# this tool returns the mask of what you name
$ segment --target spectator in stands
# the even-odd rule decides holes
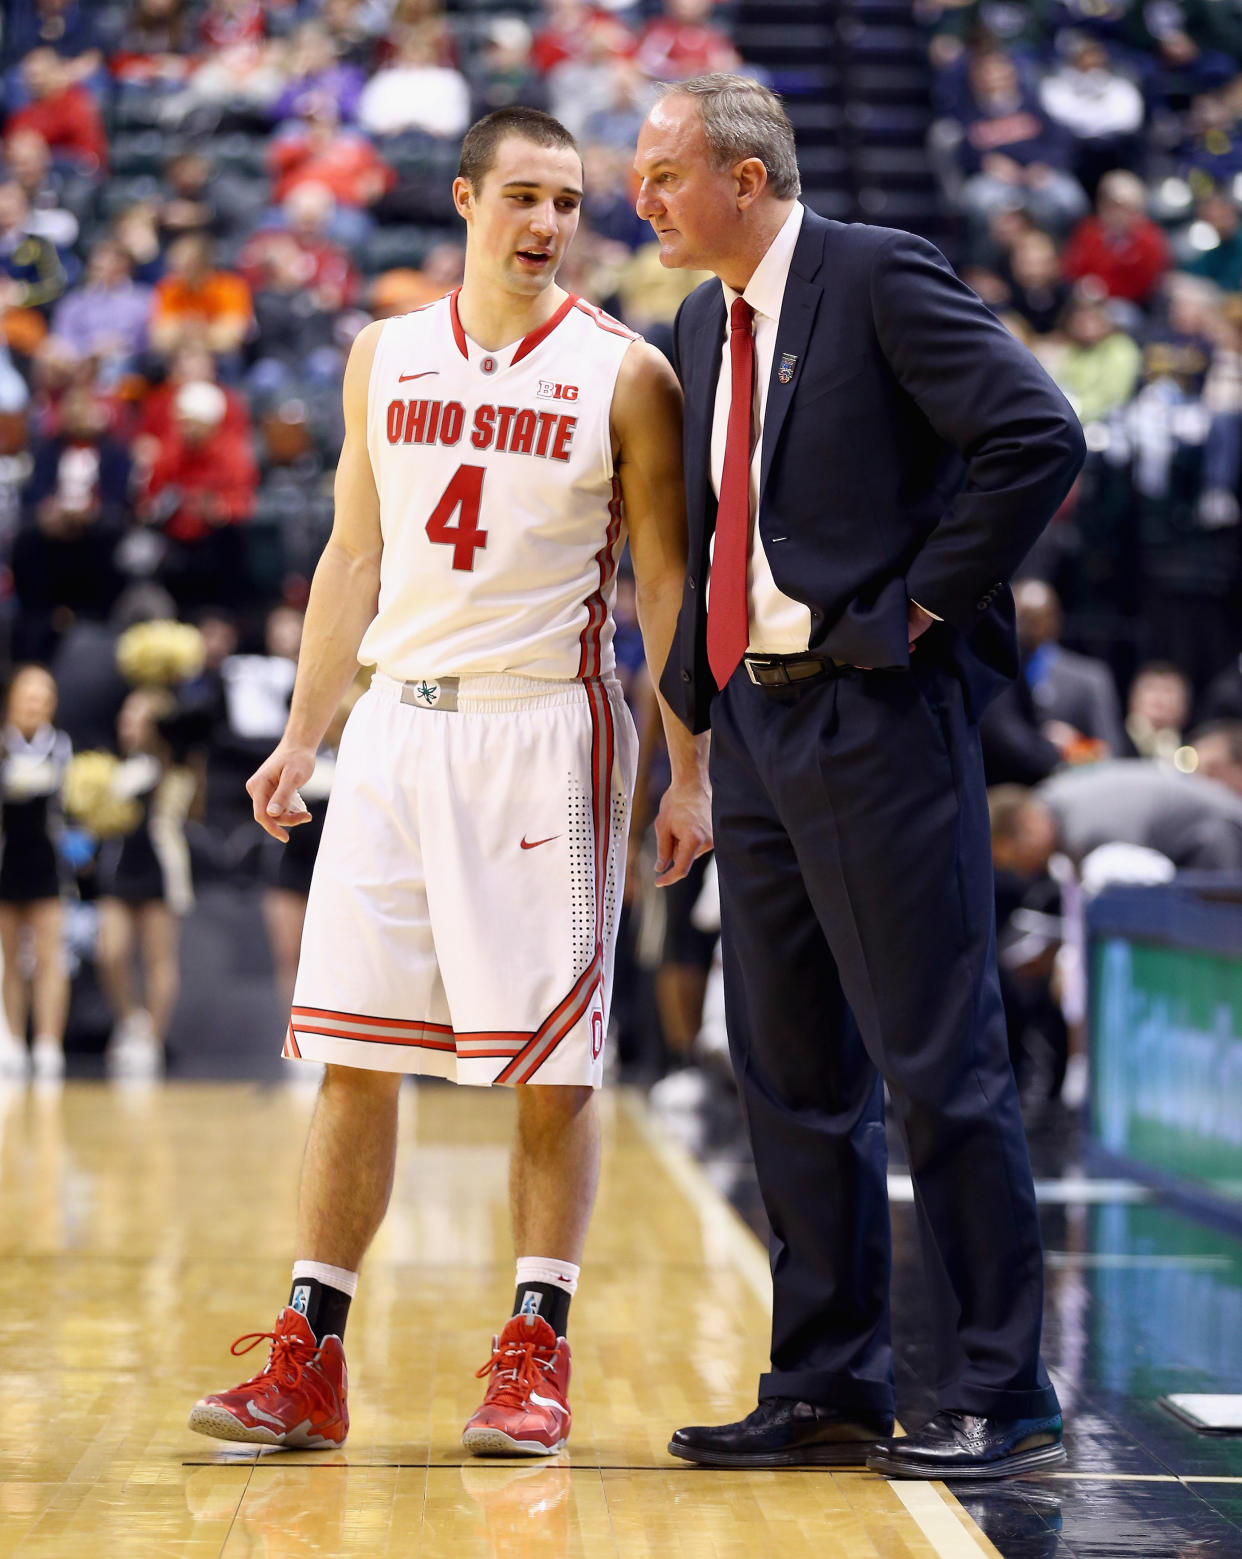
[[[158,207],[154,201],[139,201],[124,209],[115,220],[113,233],[129,255],[134,280],[153,286],[164,274],[164,262],[157,219]]]
[[[586,120],[594,105],[611,101],[614,93],[613,81],[617,62],[629,58],[633,48],[633,36],[620,21],[597,12],[590,14],[587,26],[578,36],[572,53],[546,70],[549,110],[576,136],[581,138]]]
[[[960,197],[967,214],[980,226],[997,208],[1024,209],[1037,225],[1057,233],[1065,230],[1088,208],[1085,193],[1068,169],[1067,139],[1045,114],[1032,90],[1025,86],[1011,57],[995,46],[985,46],[971,55],[966,100],[963,106],[957,154],[958,169],[964,180]]]
[[[353,302],[357,292],[358,277],[347,251],[326,237],[335,211],[335,200],[324,186],[311,183],[294,188],[281,207],[282,227],[261,229],[248,239],[238,257],[238,270],[254,294],[265,284],[269,253],[274,249],[286,255],[290,241],[299,256],[305,285],[312,293],[317,310],[335,311]]]
[[[1019,236],[1010,252],[1008,268],[1010,274],[1009,305],[1028,323],[1035,334],[1044,336],[1058,327],[1072,290],[1061,274],[1060,257],[1053,239],[1040,229],[1032,228]]]
[[[357,109],[358,123],[371,134],[380,137],[415,129],[441,137],[460,137],[469,123],[470,91],[461,71],[439,64],[439,35],[433,25],[414,28],[400,40],[393,61],[370,78],[362,92]]]
[[[292,49],[286,66],[287,84],[272,106],[273,118],[278,121],[302,116],[308,108],[326,101],[333,105],[338,119],[345,124],[355,120],[360,95],[366,82],[366,74],[358,64],[338,59],[333,36],[321,21],[312,20],[304,23],[294,35]]]
[[[1191,736],[1191,744],[1197,760],[1195,773],[1224,785],[1242,798],[1242,719],[1216,721],[1201,727]]]
[[[1071,137],[1072,171],[1089,194],[1094,194],[1101,176],[1111,168],[1137,168],[1141,159],[1140,133],[1146,113],[1142,95],[1133,81],[1115,67],[1104,44],[1085,33],[1064,34],[1057,40],[1064,59],[1040,84],[1039,95],[1045,113]]]
[[[26,224],[28,213],[25,194],[15,182],[0,183],[0,333],[8,347],[20,357],[31,357],[46,336],[48,313],[65,291],[67,277],[55,247],[48,240],[28,233]]]
[[[1027,802],[1047,809],[1056,827],[1052,843],[1077,864],[1103,845],[1115,843],[1137,844],[1162,854],[1178,870],[1242,870],[1242,800],[1223,785],[1193,773],[1183,773],[1169,765],[1122,759],[1066,770],[1044,784]]]
[[[63,296],[53,315],[52,334],[77,360],[95,359],[102,384],[113,385],[120,376],[134,368],[146,346],[152,298],[150,287],[134,282],[128,253],[115,238],[101,237],[91,248],[84,285]]]
[[[1226,188],[1213,188],[1197,201],[1195,226],[1192,230],[1192,240],[1201,232],[1205,245],[1180,261],[1180,269],[1210,281],[1223,291],[1234,293],[1242,291],[1242,218],[1237,204]]]
[[[358,65],[368,72],[374,65],[377,42],[384,34],[389,24],[391,11],[389,0],[323,0],[319,18],[331,36],[336,58]]]
[[[257,359],[247,375],[251,393],[268,400],[296,391],[303,381],[317,380],[326,385],[337,384],[344,365],[335,337],[336,291],[322,292],[314,284],[315,259],[304,252],[292,232],[274,231],[263,235],[263,247],[252,272],[254,279],[253,297],[257,326],[255,351]]]
[[[55,53],[65,67],[66,79],[71,82],[87,82],[102,67],[101,36],[92,14],[96,7],[81,0],[26,0],[26,4],[16,4],[6,9],[2,59],[6,67],[24,59],[41,47]]]
[[[107,160],[107,139],[98,106],[87,88],[74,79],[72,69],[51,48],[41,47],[31,52],[22,62],[22,77],[31,100],[10,115],[5,125],[5,138],[19,129],[34,129],[41,134],[55,156],[71,162],[92,174],[105,168]]]
[[[282,204],[293,190],[308,183],[320,184],[329,190],[339,206],[334,236],[345,242],[361,241],[371,224],[359,215],[383,196],[397,181],[394,173],[363,133],[340,126],[331,106],[319,106],[273,140],[268,156],[274,179],[274,199]],[[341,219],[349,213],[360,214],[343,228]]]
[[[194,128],[213,129],[227,113],[252,121],[267,121],[275,99],[284,86],[279,52],[267,47],[265,7],[257,0],[210,0],[198,23],[199,43],[195,66],[183,90],[164,106],[164,114],[174,122],[186,123]]]
[[[543,108],[547,91],[532,62],[532,34],[527,22],[516,16],[497,16],[483,22],[483,44],[476,61],[469,73],[472,95],[471,122],[495,110],[517,104]]]
[[[1126,751],[1120,705],[1111,671],[1105,662],[1069,650],[1060,643],[1062,627],[1061,603],[1052,587],[1040,579],[1027,578],[1015,583],[1014,590],[1019,647],[1022,655],[1022,672],[1046,735],[1051,735],[1059,746],[1083,740],[1100,745],[1095,756],[1119,755]],[[1049,723],[1061,728],[1049,732]]]
[[[1105,175],[1098,186],[1095,214],[1085,217],[1072,234],[1065,248],[1063,263],[1066,276],[1075,281],[1094,277],[1110,297],[1142,305],[1149,302],[1171,264],[1168,244],[1160,227],[1147,216],[1147,193],[1139,177],[1124,170],[1116,170]]]
[[[89,180],[53,166],[47,142],[37,130],[26,128],[11,132],[4,143],[4,164],[7,177],[22,187],[28,206],[27,231],[50,241],[63,256],[76,244],[80,230],[80,216],[89,209],[93,196]]]
[[[629,155],[636,142],[638,133],[651,105],[652,84],[631,60],[618,59],[613,62],[606,81],[607,90],[597,100],[600,104],[587,114],[582,131],[583,141],[606,144]]]
[[[1179,171],[1197,191],[1228,183],[1242,171],[1242,105],[1231,87],[1198,96],[1193,103],[1188,128],[1190,133],[1183,148]]]
[[[157,456],[159,445],[166,444],[175,433],[175,402],[177,393],[182,385],[195,382],[217,383],[216,361],[207,348],[197,343],[187,343],[175,351],[169,361],[166,379],[149,390],[142,403],[134,444],[135,457],[148,468]],[[225,411],[221,429],[233,438],[247,441],[251,434],[251,417],[247,401],[236,389],[221,386],[225,397]]]
[[[180,237],[170,248],[167,257],[168,272],[156,288],[150,324],[151,345],[165,356],[184,343],[200,341],[219,358],[237,354],[253,323],[253,311],[249,289],[239,274],[215,269],[210,241],[200,233]]]
[[[650,225],[638,218],[630,189],[632,151],[622,151],[605,144],[589,143],[582,148],[586,222],[591,233],[620,244],[631,251],[650,239]]]
[[[241,529],[251,516],[258,475],[248,439],[240,439],[223,427],[227,402],[219,386],[203,381],[180,385],[174,399],[174,429],[154,460],[139,509],[143,522],[162,533],[168,544],[158,569],[159,580],[170,590],[180,607],[236,603],[246,592]]]
[[[419,308],[444,296],[462,282],[464,267],[464,247],[456,241],[447,240],[431,246],[420,269],[399,267],[376,276],[369,289],[367,299],[369,309],[375,318],[387,318]]]
[[[175,155],[165,164],[156,205],[156,219],[161,246],[165,248],[179,237],[188,234],[223,236],[228,226],[216,202],[213,192],[214,167],[210,159],[200,151],[186,150]]]
[[[119,87],[158,90],[182,84],[192,69],[192,49],[186,0],[134,0],[109,63],[110,72]]]
[[[531,56],[537,70],[545,76],[563,64],[583,61],[594,55],[600,35],[606,39],[609,50],[619,57],[632,53],[632,44],[624,30],[602,15],[589,0],[545,0],[542,26],[535,35]]]
[[[635,57],[640,68],[654,81],[676,81],[707,73],[736,71],[741,61],[729,35],[710,21],[716,0],[663,0],[663,15],[648,22],[639,36]]]
[[[1131,685],[1126,709],[1125,730],[1131,754],[1141,758],[1171,760],[1175,752],[1184,745],[1183,733],[1190,715],[1191,691],[1189,680],[1177,666],[1166,662],[1150,662],[1139,669]]]
[[[109,436],[105,410],[89,389],[74,387],[66,392],[61,403],[59,432],[31,440],[32,471],[23,496],[23,524],[12,551],[14,586],[20,606],[15,649],[19,659],[49,661],[58,639],[77,616],[105,618],[121,588],[113,558],[128,515],[130,459],[125,447]]]
[[[1085,289],[1071,301],[1062,319],[1062,339],[1055,348],[1040,354],[1052,377],[1070,401],[1083,424],[1106,419],[1130,402],[1142,367],[1142,352],[1135,340],[1116,323],[1104,301]]]

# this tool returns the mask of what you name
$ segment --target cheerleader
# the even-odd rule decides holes
[[[116,1019],[107,1054],[108,1070],[115,1076],[152,1077],[163,1071],[165,1038],[179,991],[179,919],[191,909],[193,900],[184,825],[195,790],[194,776],[174,763],[160,725],[174,713],[173,695],[161,689],[139,688],[128,695],[118,717],[118,743],[122,760],[109,787],[115,800],[135,803],[135,824],[128,832],[104,841],[99,854],[99,916],[98,965],[100,978]],[[142,1001],[137,995],[134,978],[135,951],[142,973]]]
[[[34,1040],[31,1058],[36,1079],[47,1080],[61,1078],[64,1068],[63,1040],[70,988],[63,953],[63,915],[61,874],[55,836],[60,820],[59,795],[72,750],[68,736],[52,726],[59,696],[55,681],[44,668],[32,665],[18,669],[8,691],[0,768],[0,825],[4,842],[0,856],[0,949],[3,955],[3,1005],[9,1033],[0,1040],[0,1070],[10,1076],[24,1074],[27,1063],[25,1044],[29,1008],[33,1008]]]

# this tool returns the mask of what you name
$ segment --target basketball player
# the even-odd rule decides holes
[[[399,1082],[409,1072],[480,1085],[516,1085],[518,1111],[510,1180],[518,1282],[513,1315],[493,1344],[486,1397],[462,1434],[474,1453],[552,1455],[569,1437],[567,1318],[599,1171],[597,1109],[636,742],[613,672],[611,607],[618,556],[628,531],[648,663],[663,667],[684,582],[685,546],[678,383],[662,357],[617,322],[556,286],[555,274],[578,225],[583,170],[574,141],[555,119],[518,107],[491,114],[466,133],[453,197],[467,228],[465,280],[458,292],[411,314],[367,327],[356,340],[344,377],[345,438],[337,474],[335,527],[313,581],[289,722],[280,745],[248,782],[257,820],[278,839],[309,817],[296,790],[312,773],[315,751],[359,660],[377,670],[346,726],[309,901],[285,1056],[327,1064],[305,1157],[291,1298],[276,1320],[267,1367],[255,1378],[195,1405],[190,1427],[226,1439],[319,1449],[340,1445],[348,1429],[343,1335],[361,1260],[385,1212],[393,1180]],[[664,708],[673,774],[657,820],[659,881],[676,882],[711,841],[705,748]]]

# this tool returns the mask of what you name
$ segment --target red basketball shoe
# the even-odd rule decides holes
[[[491,1361],[476,1372],[478,1377],[491,1376],[482,1405],[465,1426],[462,1438],[464,1447],[477,1454],[512,1455],[554,1455],[567,1443],[572,1420],[567,1398],[571,1366],[570,1348],[565,1338],[557,1339],[548,1323],[538,1316],[512,1316],[494,1343]]]
[[[347,1376],[343,1345],[337,1336],[328,1336],[318,1346],[305,1316],[288,1306],[279,1313],[273,1333],[247,1334],[234,1342],[230,1351],[239,1357],[266,1339],[272,1343],[264,1371],[234,1389],[202,1398],[190,1412],[189,1428],[217,1438],[302,1449],[327,1449],[342,1445],[348,1432]]]

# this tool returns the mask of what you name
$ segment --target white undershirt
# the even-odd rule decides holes
[[[741,294],[722,282],[726,313],[726,329],[714,409],[710,457],[710,477],[718,498],[723,469],[732,384],[731,363],[727,317],[734,300],[742,295],[755,311],[753,325],[755,355],[755,393],[752,414],[753,449],[750,470],[750,506],[752,533],[748,577],[749,651],[761,654],[787,654],[807,651],[812,620],[809,607],[785,595],[775,584],[757,523],[764,420],[780,314],[790,264],[803,219],[804,207],[797,201]]]

